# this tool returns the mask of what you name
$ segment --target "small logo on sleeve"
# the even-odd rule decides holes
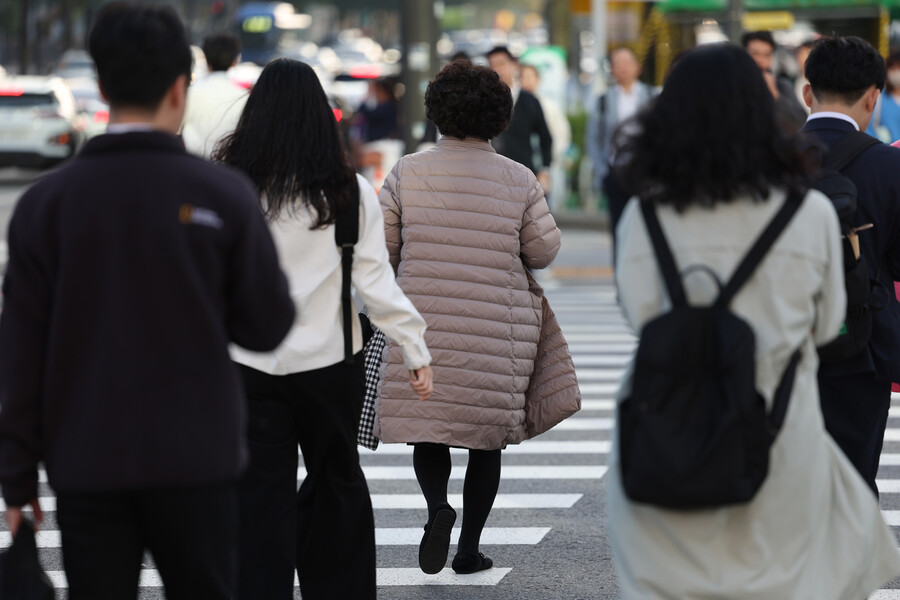
[[[191,224],[209,227],[216,229],[221,229],[224,223],[220,216],[214,211],[210,209],[201,207],[196,207],[190,204],[182,204],[179,210],[179,221],[186,225]]]

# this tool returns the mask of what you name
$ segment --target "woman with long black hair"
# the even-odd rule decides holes
[[[280,348],[264,355],[234,348],[233,359],[240,364],[248,397],[250,463],[241,489],[240,599],[293,599],[293,572],[296,567],[303,599],[375,599],[375,546],[372,504],[355,445],[364,389],[361,327],[353,319],[353,350],[357,357],[353,364],[345,364],[341,308],[341,254],[335,242],[335,221],[347,212],[354,186],[359,186],[359,235],[352,266],[352,283],[369,309],[371,321],[401,348],[412,388],[419,398],[428,398],[432,389],[431,358],[424,342],[425,321],[398,287],[388,258],[381,209],[373,188],[353,172],[347,160],[330,106],[314,71],[305,63],[281,58],[267,65],[250,95],[235,132],[221,143],[213,158],[243,170],[256,185],[298,310],[295,324]],[[298,443],[302,450],[307,476],[297,492]]]
[[[792,355],[801,350],[782,427],[771,448],[767,478],[749,502],[680,511],[630,496],[622,479],[635,462],[622,459],[623,446],[614,443],[607,478],[609,539],[623,600],[726,598],[733,600],[782,599],[852,600],[864,598],[900,572],[896,540],[882,519],[875,496],[825,430],[819,401],[817,348],[837,336],[846,315],[840,228],[834,208],[826,196],[809,188],[811,166],[799,140],[786,137],[777,124],[774,100],[758,68],[746,51],[731,44],[699,47],[685,54],[671,72],[654,105],[638,116],[634,134],[626,140],[621,156],[629,157],[619,171],[628,188],[637,191],[624,210],[617,232],[616,275],[620,305],[627,321],[640,336],[648,324],[673,308],[653,247],[657,221],[670,249],[690,305],[707,306],[719,296],[718,281],[727,282],[758,237],[787,203],[799,203],[794,216],[729,304],[729,311],[751,326],[755,339],[755,384],[769,407]],[[662,453],[685,445],[661,436],[653,441]],[[631,396],[633,376],[630,368],[619,393],[620,401]],[[618,419],[615,439],[624,439],[622,418]],[[718,406],[708,406],[711,418]]]

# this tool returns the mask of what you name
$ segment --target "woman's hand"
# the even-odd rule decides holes
[[[5,513],[5,517],[11,537],[14,538],[23,519],[23,507],[8,507]],[[43,521],[43,513],[36,497],[27,504],[33,509],[35,530]]]
[[[419,396],[419,400],[425,400],[429,398],[433,390],[433,372],[429,365],[415,370],[410,370],[410,383],[411,387]]]

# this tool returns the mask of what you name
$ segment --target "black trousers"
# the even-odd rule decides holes
[[[250,465],[241,483],[240,574],[240,599],[244,600],[292,600],[295,567],[304,600],[367,600],[376,598],[374,517],[368,488],[359,461],[356,441],[364,388],[361,354],[354,365],[337,364],[317,370],[276,377],[241,366],[248,398]],[[297,491],[298,443],[303,455],[307,476]]]
[[[68,595],[69,600],[132,600],[137,596],[140,570],[145,550],[149,550],[162,579],[168,600],[226,599],[233,598],[237,585],[237,532],[238,498],[236,483],[209,487],[162,490],[150,490],[122,493],[59,493],[57,503],[57,517],[62,540],[63,561],[69,586]]]
[[[873,372],[836,377],[825,376],[820,369],[818,380],[822,411],[826,429],[874,492],[878,494],[876,479],[891,400],[891,382],[877,379]]]

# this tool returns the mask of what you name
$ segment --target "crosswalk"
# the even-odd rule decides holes
[[[614,291],[609,284],[571,286],[549,282],[548,295],[572,349],[584,396],[583,410],[560,425],[551,433],[504,450],[501,487],[482,538],[482,547],[489,556],[495,553],[511,556],[523,549],[540,550],[553,529],[553,520],[540,515],[559,515],[577,509],[587,490],[596,490],[606,471],[614,411],[613,395],[617,381],[635,341],[622,323],[613,303]],[[426,575],[417,568],[417,552],[426,513],[425,504],[418,487],[412,465],[412,448],[405,445],[381,445],[376,452],[360,449],[360,459],[370,487],[375,513],[378,560],[377,582],[379,587],[414,590],[421,585],[444,590],[443,598],[471,598],[465,591],[473,586],[502,586],[521,569],[516,561],[497,560],[493,569],[473,575],[457,576],[449,567],[436,575]],[[41,472],[42,505],[47,516],[46,527],[36,535],[42,561],[61,598],[65,598],[66,578],[61,566],[60,533],[54,528],[56,503]],[[466,451],[453,450],[449,501],[462,515],[462,484]],[[140,598],[160,598],[162,582],[158,571],[148,567],[142,571]],[[9,532],[0,530],[0,548],[11,544]],[[454,545],[460,532],[458,521],[451,538]],[[298,479],[306,474],[302,466],[298,471]],[[600,515],[592,517],[599,523]]]
[[[550,281],[543,282],[573,354],[584,400],[581,411],[544,436],[504,450],[501,487],[482,539],[483,551],[496,559],[494,569],[461,577],[448,568],[436,575],[426,575],[417,568],[416,556],[426,514],[425,503],[418,488],[412,466],[412,448],[405,445],[381,445],[376,452],[360,449],[360,460],[369,483],[375,514],[378,559],[377,582],[385,598],[489,598],[482,590],[473,596],[473,589],[517,590],[529,566],[514,557],[528,554],[555,560],[569,551],[592,555],[606,552],[600,547],[575,550],[553,546],[554,532],[562,518],[584,519],[584,527],[598,527],[604,516],[594,509],[610,450],[615,411],[614,396],[620,378],[636,343],[615,306],[615,290],[609,280],[583,284]],[[879,482],[884,519],[893,527],[900,528],[900,395],[896,395],[886,436]],[[40,532],[37,539],[44,566],[63,599],[67,582],[61,565],[59,532],[53,529],[56,504],[46,485],[41,486],[48,493],[40,499],[48,518],[48,527]],[[453,449],[449,501],[462,515],[462,481],[467,452]],[[619,597],[613,584],[586,594],[556,588],[551,597],[592,600],[612,600]],[[162,582],[158,572],[148,567],[142,571],[140,599],[160,598]],[[900,579],[872,595],[869,600],[900,600]],[[545,591],[501,597],[550,598]],[[610,561],[596,561],[596,569],[606,569],[609,581],[612,577]],[[8,532],[0,531],[0,547],[8,546],[10,539]],[[453,532],[453,544],[459,534],[459,520]],[[298,477],[306,474],[301,466]],[[595,545],[606,545],[601,538]]]

